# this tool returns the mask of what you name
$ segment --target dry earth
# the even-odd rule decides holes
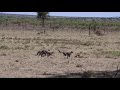
[[[48,31],[44,34],[38,31],[31,31],[25,30],[27,31],[17,30],[1,30],[0,33],[0,78],[46,78],[53,77],[57,75],[65,75],[69,73],[82,73],[85,71],[115,71],[117,66],[119,67],[120,65],[120,36],[119,32],[108,32],[103,36],[98,36],[94,34],[93,33],[90,37],[88,34],[88,30],[86,31],[76,31],[72,30],[66,31],[61,30],[63,31],[58,30],[53,32],[54,31]],[[45,49],[45,50],[49,49],[55,53],[53,55],[49,57],[45,57],[35,56],[38,51]],[[73,53],[70,58],[67,59],[64,55],[60,53],[59,54],[58,49],[62,51],[73,51]],[[79,58],[74,56],[79,55]]]

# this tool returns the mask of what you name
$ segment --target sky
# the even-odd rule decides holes
[[[50,16],[63,16],[76,17],[120,17],[120,12],[50,12]],[[34,15],[38,14],[35,12],[2,12],[5,13],[18,14],[23,14]]]

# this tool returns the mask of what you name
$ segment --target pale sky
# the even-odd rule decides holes
[[[64,16],[77,17],[120,17],[120,12],[50,12],[50,16]],[[25,14],[32,15],[36,15],[36,12],[4,12],[2,13],[6,13],[19,14]]]

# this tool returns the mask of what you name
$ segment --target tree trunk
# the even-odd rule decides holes
[[[45,27],[44,29],[44,34],[45,32]]]
[[[90,28],[91,30],[91,25],[89,25],[89,37],[90,35],[90,31],[91,33]]]
[[[42,22],[42,27],[44,27],[45,19],[43,17]]]
[[[94,25],[94,34],[96,30],[96,25]]]
[[[45,24],[45,19],[43,17],[42,22],[42,26],[44,30],[44,34],[45,32],[45,26],[44,28]]]

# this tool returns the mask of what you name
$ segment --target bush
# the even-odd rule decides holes
[[[83,71],[82,78],[90,78],[92,76],[93,72],[91,71],[85,71],[84,73]]]
[[[103,36],[103,32],[99,30],[97,30],[96,32],[95,30],[95,34],[99,36]]]

